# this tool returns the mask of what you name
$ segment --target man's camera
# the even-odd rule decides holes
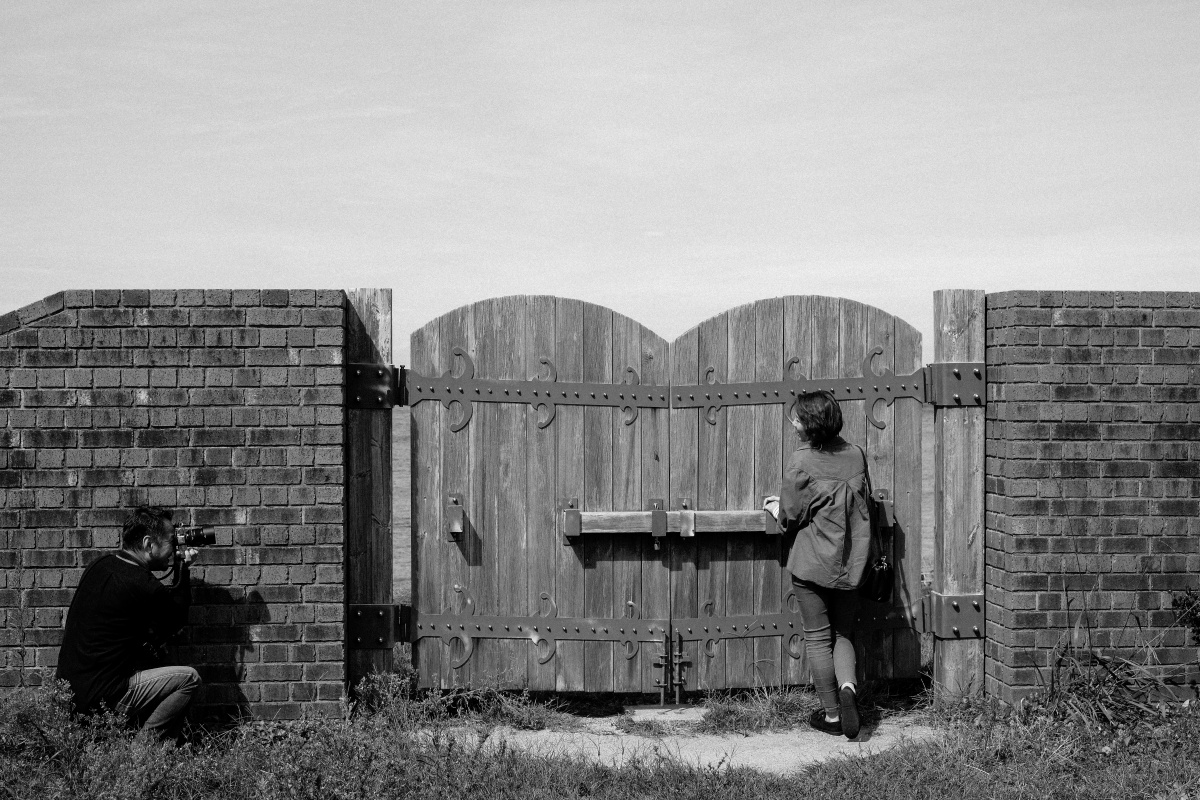
[[[176,528],[176,536],[177,546],[183,548],[216,545],[216,540],[215,533],[207,530],[203,527]]]

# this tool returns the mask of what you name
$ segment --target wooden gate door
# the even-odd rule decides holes
[[[651,692],[676,680],[687,690],[798,684],[807,681],[801,630],[782,565],[780,541],[760,512],[763,495],[778,493],[784,464],[796,437],[784,419],[789,381],[850,377],[838,392],[846,421],[844,437],[866,448],[874,484],[895,499],[893,550],[898,576],[893,606],[863,608],[858,650],[867,678],[915,675],[920,650],[906,612],[920,597],[920,405],[909,402],[867,408],[868,383],[883,369],[904,374],[919,367],[920,335],[903,321],[853,301],[822,297],[780,297],[733,309],[703,323],[670,345],[643,326],[600,306],[550,296],[519,296],[487,300],[449,312],[412,334],[412,367],[405,383],[412,416],[413,534],[413,642],[422,686],[485,685],[558,691]],[[744,383],[774,383],[769,392],[747,396]],[[874,371],[859,372],[875,347]]]
[[[698,510],[753,510],[761,507],[763,496],[779,494],[783,466],[799,440],[783,416],[787,403],[765,402],[757,390],[748,398],[745,383],[851,377],[837,392],[844,416],[843,438],[865,448],[874,488],[894,500],[895,526],[883,536],[896,564],[896,588],[892,605],[865,604],[860,614],[858,644],[860,672],[870,679],[914,676],[919,666],[920,648],[909,610],[920,601],[921,412],[919,403],[854,402],[861,379],[886,370],[903,375],[920,368],[921,336],[912,326],[877,309],[849,300],[814,295],[767,299],[729,310],[704,322],[676,339],[671,346],[672,396],[687,404],[679,388],[693,383],[708,402],[671,410],[671,496],[674,507],[688,502]],[[711,638],[684,640],[685,657],[695,668],[684,671],[688,689],[754,687],[807,682],[801,630],[774,621],[795,611],[789,575],[781,565],[781,537],[758,531],[702,530],[698,523],[692,537],[672,542],[672,611],[675,631],[703,625]],[[863,363],[876,347],[872,371]],[[871,411],[882,429],[867,419]]]
[[[640,644],[660,635],[669,611],[669,577],[648,536],[592,532],[565,545],[558,523],[560,511],[571,503],[581,512],[643,510],[651,497],[665,498],[668,491],[668,413],[664,392],[660,408],[536,404],[528,389],[508,403],[415,402],[412,406],[414,602],[417,664],[423,686],[472,684],[562,691],[653,692],[653,652]],[[624,386],[633,393],[639,384],[667,384],[668,343],[633,320],[594,304],[546,296],[514,296],[482,301],[447,313],[412,334],[412,370],[426,376],[452,374],[487,381],[540,381],[557,388],[579,383]],[[431,387],[410,388],[410,403]],[[461,534],[450,531],[461,520]]]

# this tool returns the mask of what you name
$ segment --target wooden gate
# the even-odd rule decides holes
[[[644,692],[798,684],[807,681],[801,630],[782,563],[780,540],[760,510],[763,495],[778,494],[783,466],[797,439],[784,417],[789,391],[822,378],[843,402],[845,439],[865,446],[875,487],[894,499],[895,523],[888,538],[898,570],[893,604],[862,609],[858,645],[865,678],[914,676],[920,652],[910,613],[920,599],[920,404],[876,402],[906,393],[892,384],[920,367],[920,335],[910,325],[876,309],[845,299],[801,296],[764,300],[727,311],[700,324],[669,345],[646,327],[601,306],[543,295],[488,299],[447,313],[413,333],[407,391],[412,414],[413,536],[413,610],[409,628],[421,681],[425,686],[479,684],[538,690]]]

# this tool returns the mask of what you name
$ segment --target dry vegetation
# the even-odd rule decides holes
[[[1048,690],[1013,710],[975,702],[945,704],[927,698],[915,709],[894,698],[865,698],[869,715],[915,714],[946,729],[946,735],[932,742],[903,745],[873,757],[833,760],[783,779],[745,769],[698,769],[664,756],[615,768],[512,752],[502,746],[484,747],[489,729],[501,725],[526,729],[569,728],[578,722],[560,706],[490,689],[436,693],[417,692],[409,669],[371,680],[362,687],[360,703],[341,720],[314,719],[291,723],[248,722],[224,731],[195,731],[184,747],[154,746],[105,717],[85,721],[71,716],[61,687],[25,688],[0,699],[0,798],[285,798],[713,798],[883,798],[901,800],[912,798],[1195,798],[1200,792],[1200,710],[1195,703],[1158,700],[1165,687],[1146,666],[1064,645],[1047,680]],[[710,697],[702,731],[745,731],[788,728],[817,702],[810,692],[786,691]],[[484,733],[468,748],[454,732],[466,724]]]

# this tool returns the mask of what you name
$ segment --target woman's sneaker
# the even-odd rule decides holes
[[[849,686],[844,686],[839,692],[841,724],[840,728],[847,738],[853,739],[858,735],[860,728],[860,723],[856,700],[856,690]]]
[[[823,708],[817,708],[809,717],[809,725],[816,730],[833,735],[840,735],[843,731],[842,725],[840,721],[835,721],[831,722],[826,719],[826,715]]]

